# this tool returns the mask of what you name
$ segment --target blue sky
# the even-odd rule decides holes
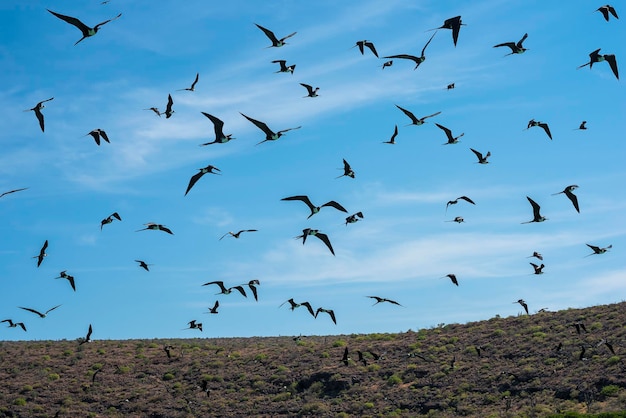
[[[622,301],[626,290],[625,148],[625,90],[605,62],[577,70],[595,48],[624,60],[624,19],[606,22],[589,1],[470,1],[276,1],[260,5],[253,1],[207,2],[145,2],[112,0],[108,2],[3,1],[0,7],[2,86],[0,93],[0,192],[29,188],[0,198],[0,317],[24,322],[29,331],[0,327],[0,339],[76,339],[93,324],[93,339],[217,337],[394,332],[519,314],[522,307],[512,302],[524,298],[531,312],[581,307]],[[394,58],[392,66],[381,70],[385,55],[419,54],[437,26],[459,14],[463,22],[456,48],[449,30],[439,30],[425,52],[427,60],[415,71],[413,62]],[[220,279],[229,287],[259,279],[259,301],[238,294],[216,295],[218,287],[201,284]],[[81,31],[46,12],[47,8],[92,25],[123,14],[77,45]],[[324,314],[315,319],[304,310],[278,306],[290,298],[336,311],[337,326]],[[348,210],[347,214],[328,207],[311,217],[305,203],[280,200],[292,195],[307,195],[318,205],[334,199]],[[218,116],[236,140],[204,147],[198,145],[214,140],[213,125],[201,112]],[[265,135],[239,113],[266,122],[274,131],[300,126],[277,140],[256,145]],[[315,237],[297,241],[304,228],[318,229],[329,235],[336,257]],[[255,23],[274,31],[279,38],[297,31],[285,47],[275,48]],[[222,175],[207,174],[184,196],[190,177],[209,164],[219,167]],[[492,45],[518,40],[526,33],[525,54],[504,56],[510,50]],[[420,117],[442,111],[420,126],[406,126],[410,121],[395,105],[408,109]],[[22,112],[51,97],[43,111],[47,129],[42,133],[33,112]],[[533,217],[526,195],[538,202],[547,222],[522,224]],[[530,256],[536,250],[544,255],[544,275],[533,275]],[[163,111],[171,93],[175,112],[169,120],[144,109],[155,106]],[[580,204],[580,214],[560,191],[574,183]],[[134,232],[150,221],[168,226],[175,235],[154,231]],[[372,40],[381,58],[353,47],[358,40]],[[553,141],[538,127],[525,130],[530,118],[550,124]],[[464,136],[450,146],[436,122]],[[100,127],[111,140],[98,146],[87,133]],[[278,58],[297,65],[294,74],[276,73]],[[38,269],[34,258],[44,241],[49,240],[48,255]],[[306,98],[301,82],[320,87],[318,98]],[[76,293],[65,280],[54,280],[63,269],[76,278]],[[355,169],[356,178],[340,177],[343,158]],[[396,300],[402,307],[383,303],[373,306],[370,294]],[[487,165],[480,165],[470,148],[492,154]],[[18,306],[44,311],[59,304],[44,320]],[[115,211],[123,218],[100,228],[100,221]],[[586,243],[613,249],[592,257]],[[446,203],[465,194],[477,204],[460,203],[446,207]],[[345,217],[361,210],[365,218],[346,226]],[[204,324],[204,332],[183,329],[194,319]],[[243,229],[258,229],[235,238],[220,236]],[[219,315],[204,314],[219,299]],[[137,266],[136,258],[151,264],[149,273]],[[398,125],[396,144],[384,144]],[[198,72],[196,91],[177,91],[190,86]],[[441,276],[456,274],[459,287]],[[465,223],[445,222],[462,215]],[[588,130],[574,130],[586,119]]]

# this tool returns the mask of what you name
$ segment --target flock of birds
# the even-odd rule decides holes
[[[456,48],[463,24],[460,15],[445,20],[441,26],[430,30],[435,31],[423,47],[419,56],[407,54],[387,55],[380,58],[373,41],[359,40],[353,47],[357,47],[362,55],[366,47],[375,57],[387,60],[381,65],[382,69],[392,66],[395,60],[408,60],[415,64],[413,70],[417,70],[426,60],[426,49],[440,30],[450,30],[453,44]],[[348,210],[334,199],[317,206],[306,194],[283,197],[284,202],[301,202],[307,206],[309,219],[327,207],[346,214],[345,225],[364,219],[363,211],[348,214]],[[77,18],[47,10],[50,14],[80,30],[82,36],[74,45],[97,34],[103,26],[120,18],[121,14],[90,27]],[[217,286],[220,290],[218,295],[230,295],[233,291],[247,298],[249,291],[257,302],[259,279],[252,279],[248,283],[226,286],[223,281],[209,281],[201,286]],[[263,137],[256,145],[278,140],[288,132],[298,130],[301,126],[292,127],[276,130],[271,128],[264,122],[242,113],[239,114],[262,132]],[[224,144],[234,139],[233,135],[224,133],[224,122],[212,113],[200,112],[212,123],[215,139],[199,145]],[[589,54],[589,61],[579,66],[592,68],[595,63],[607,62],[615,77],[619,79],[617,60],[614,54],[601,54],[598,48]],[[323,312],[337,325],[335,310],[322,307],[315,308],[307,301],[297,302],[291,298],[279,306],[289,303],[291,311],[303,306],[315,319]],[[322,242],[331,254],[336,255],[330,237],[320,230],[306,227],[294,239],[301,239],[304,246],[308,237],[313,236]],[[201,168],[190,179],[184,193],[185,197],[205,174],[221,175],[221,169],[210,164]],[[287,40],[295,36],[297,31],[279,38],[270,30],[260,25],[254,24],[272,42],[267,48],[279,48],[287,45]],[[441,110],[418,118],[410,109],[395,105],[409,120],[408,125],[420,126],[439,115]],[[521,54],[527,51],[523,44],[529,36],[525,32],[519,41],[495,44],[494,48],[510,48],[508,55]],[[51,97],[37,103],[34,107],[24,110],[34,112],[41,131],[45,132],[43,108],[55,97]],[[465,133],[456,133],[440,123],[433,124],[443,132],[447,141],[443,145],[457,145]],[[172,95],[168,94],[165,111],[161,112],[158,107],[146,108],[159,117],[171,118],[175,113]],[[532,212],[532,218],[522,224],[543,222],[548,219],[541,214],[541,206],[527,195]],[[579,186],[569,185],[553,195],[565,194],[578,214],[580,210],[578,199],[574,192]],[[110,143],[109,137],[103,129],[97,128],[88,133],[99,147],[102,141]],[[275,72],[293,74],[297,64],[288,64],[288,60],[272,60],[272,64],[278,64],[279,69]],[[172,235],[173,231],[165,225],[151,222],[135,232],[148,230],[159,231]],[[526,129],[537,127],[542,129],[551,141],[553,136],[547,123],[531,119],[528,123]],[[610,4],[597,9],[608,22],[611,16],[618,20],[617,11]],[[226,232],[218,240],[229,237],[237,239],[243,234],[257,232],[257,228]],[[40,267],[47,255],[48,241],[47,239],[34,257],[37,261],[36,266]],[[304,83],[299,83],[306,91],[305,99],[318,97],[319,87]],[[121,214],[114,212],[100,221],[100,229],[116,221],[122,221]],[[26,307],[18,307],[43,318],[62,305],[57,305],[44,311]],[[483,152],[470,148],[480,164],[488,164],[491,151]],[[337,177],[355,178],[356,174],[347,160],[343,158],[343,174]],[[56,279],[66,279],[72,289],[76,292],[76,279],[64,269]],[[371,295],[367,297],[375,300],[374,306],[382,302],[402,307],[399,302],[381,296]],[[475,206],[474,200],[464,195],[447,202],[445,209],[462,201]],[[8,318],[1,321],[10,327],[27,330],[25,323]],[[593,252],[588,255],[602,254],[611,249],[611,245],[603,247],[587,244]],[[202,323],[196,318],[187,323],[187,329],[203,330]],[[197,72],[190,86],[178,90],[194,92],[201,75]],[[530,262],[535,275],[543,274],[545,265]],[[203,313],[218,314],[219,299]],[[460,286],[456,274],[451,273],[441,277],[450,279],[453,285]],[[17,188],[0,194],[0,198],[18,192],[24,191],[29,188]],[[385,143],[393,145],[398,134],[397,124],[392,135]],[[149,264],[143,260],[135,259],[139,267],[149,272]],[[82,339],[82,343],[90,341],[93,329],[90,323],[87,335]],[[463,217],[457,216],[445,222],[464,223]],[[528,304],[521,298],[518,302],[528,315]],[[534,252],[531,257],[544,260],[539,252]],[[583,130],[588,129],[584,120],[577,129]],[[342,361],[347,362],[348,355],[347,347]],[[365,362],[363,355],[359,351],[359,361]],[[453,82],[446,89],[456,88]],[[375,353],[369,353],[375,358]]]

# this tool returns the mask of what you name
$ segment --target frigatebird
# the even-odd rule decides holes
[[[355,173],[348,162],[344,159],[343,160],[343,169],[344,173],[342,175],[335,177],[338,178],[343,177],[345,176],[353,178],[355,178]]]
[[[413,113],[408,110],[396,105],[396,107],[400,109],[407,116],[410,118],[412,123],[405,126],[414,125],[421,125],[425,123],[425,119],[438,115],[442,112],[440,111],[439,111],[433,114],[419,118],[416,117]]]
[[[109,139],[105,131],[99,128],[93,130],[84,136],[90,135],[92,136],[98,146],[99,146],[101,142],[100,138],[101,138],[108,143],[110,143]]]
[[[358,45],[359,50],[362,55],[364,55],[364,47],[365,47],[369,48],[374,55],[378,58],[379,57],[374,45],[371,41],[365,40],[360,40],[362,41],[357,41],[355,45],[351,48],[357,47]]]
[[[0,194],[0,198],[4,197],[6,195],[14,193],[28,189],[29,188],[17,188],[19,189],[15,189],[4,192]]]
[[[37,267],[39,267],[41,264],[44,258],[47,256],[46,251],[46,250],[48,246],[48,240],[45,240],[44,244],[43,245],[40,250],[39,254],[37,256],[33,256],[33,258],[37,258],[38,259],[37,263]]]
[[[54,278],[57,279],[62,278],[68,280],[73,290],[76,291],[75,282],[74,276],[67,274],[66,270],[60,272],[58,277]]]
[[[0,322],[0,323],[4,322],[8,322],[8,327],[13,328],[19,326],[25,331],[27,331],[24,323],[22,322],[13,322],[13,320],[11,319],[6,319],[1,321]]]
[[[522,299],[520,299],[517,301],[512,303],[519,303],[524,309],[527,315],[528,314],[529,314],[527,303]]]
[[[202,333],[202,323],[198,323],[197,320],[192,320],[188,322],[189,327],[185,329],[199,329]]]
[[[303,246],[308,236],[312,235],[316,237],[322,241],[328,248],[333,255],[335,254],[329,239],[327,235],[323,233],[316,229],[306,228],[302,230],[303,234],[296,237],[296,239],[303,238]]]
[[[87,334],[86,334],[85,338],[80,341],[79,345],[81,345],[85,343],[89,343],[91,342],[92,326],[90,323],[88,330]]]
[[[595,11],[600,11],[607,22],[609,21],[609,12],[614,18],[619,19],[616,11],[614,7],[609,4],[600,7]]]
[[[273,60],[272,63],[278,63],[280,66],[280,68],[276,73],[284,72],[293,74],[295,70],[296,64],[292,64],[288,66],[286,64],[286,60]]]
[[[359,219],[363,219],[364,217],[363,213],[359,211],[345,218],[345,225],[349,224],[350,223],[355,223],[359,221]]]
[[[458,216],[454,218],[455,219],[445,221],[445,222],[449,222],[464,223],[464,218],[460,216]]]
[[[575,327],[577,334],[581,334],[581,330],[585,332],[586,333],[588,332],[585,327],[584,323],[580,322],[574,322],[576,323],[572,323],[571,326]]]
[[[182,90],[189,91],[195,91],[195,86],[197,83],[199,79],[199,73],[197,73],[195,79],[192,83],[190,87],[188,88],[180,89],[176,91],[184,91]]]
[[[239,238],[241,233],[246,232],[257,232],[257,230],[255,229],[243,229],[245,230],[240,230],[236,232],[232,232],[230,231],[221,236],[219,239],[220,240],[227,236],[231,236],[234,238]]]
[[[576,185],[568,185],[563,191],[556,193],[555,193],[551,195],[565,194],[572,203],[577,212],[580,212],[579,207],[577,196],[573,194],[573,190],[577,189],[579,187]]]
[[[62,305],[58,305],[49,309],[44,313],[42,313],[34,309],[30,308],[22,307],[18,307],[18,308],[29,311],[36,314],[41,318],[45,318],[48,313],[56,309]]]
[[[425,53],[425,51],[427,47],[432,40],[436,33],[436,31],[431,37],[427,43],[426,43],[421,52],[421,56],[419,57],[413,55],[405,54],[399,54],[390,56],[386,56],[383,58],[390,58],[407,59],[415,62],[416,66],[415,64],[414,70],[416,70],[420,65],[422,63],[426,60]]]
[[[597,254],[601,254],[605,253],[610,249],[612,248],[612,245],[606,246],[608,247],[602,247],[596,246],[589,244],[585,244],[594,251],[590,254],[588,256]]]
[[[431,29],[429,30],[448,29],[452,29],[452,36],[454,45],[456,48],[459,32],[461,26],[466,25],[462,23],[461,16],[456,16],[445,20],[442,26],[438,28]]]
[[[469,149],[475,154],[478,159],[478,163],[481,164],[488,164],[487,158],[491,156],[491,154],[489,150],[486,155],[483,156],[483,154],[476,150],[472,148]]]
[[[290,308],[292,311],[301,306],[302,306],[306,307],[310,314],[314,317],[316,316],[314,311],[312,307],[308,301],[302,302],[299,303],[295,302],[293,298],[291,298],[279,305],[279,308],[283,306],[286,302],[290,304]]]
[[[204,313],[208,313],[213,314],[218,314],[218,312],[217,310],[219,306],[219,302],[220,301],[216,300],[213,307],[208,308],[209,310],[210,311]]]
[[[615,351],[613,346],[606,338],[602,338],[598,345],[599,346],[604,344],[609,350],[613,355],[615,355]]]
[[[264,140],[255,144],[258,145],[267,141],[272,141],[277,140],[286,132],[297,129],[302,128],[299,126],[294,128],[290,128],[274,132],[263,122],[251,118],[240,112],[241,115],[247,119],[264,132],[266,136]]]
[[[267,37],[271,40],[272,43],[273,44],[267,47],[281,47],[287,44],[285,40],[295,35],[298,32],[294,32],[280,39],[277,38],[272,31],[259,25],[255,23],[256,26],[264,32]]]
[[[43,133],[45,130],[44,121],[44,117],[41,111],[44,107],[43,103],[50,101],[54,99],[54,97],[39,102],[32,108],[24,110],[25,112],[30,111],[34,111],[35,114],[38,120],[40,127]]]
[[[552,140],[552,136],[549,127],[547,123],[536,121],[532,118],[528,123],[526,130],[532,127],[538,126],[542,128],[550,139]]]
[[[543,260],[543,255],[536,251],[534,251],[532,255],[525,258],[530,258],[534,257],[540,260]]]
[[[134,232],[137,232],[145,230],[159,230],[167,233],[173,235],[173,232],[168,228],[164,225],[151,222],[149,223],[143,224],[147,227],[136,231]]]
[[[396,123],[393,134],[392,135],[388,141],[383,141],[383,143],[394,144],[395,144],[395,138],[397,137],[398,133],[398,128]]]
[[[537,275],[543,274],[543,268],[546,266],[542,263],[541,265],[537,265],[537,264],[531,262],[530,264],[534,269],[534,274]]]
[[[156,115],[160,117],[162,113],[160,112],[158,108],[154,107],[150,107],[152,108],[147,108],[142,110],[149,110],[153,111]]]
[[[106,218],[104,218],[101,222],[101,230],[102,230],[104,225],[108,224],[113,222],[114,219],[116,219],[120,221],[122,220],[120,215],[116,212],[114,212]]]
[[[215,284],[219,286],[221,291],[217,294],[228,294],[232,293],[232,290],[235,289],[245,297],[247,297],[247,295],[244,289],[241,285],[234,286],[232,287],[226,288],[223,281],[212,281],[204,284],[201,286],[206,286],[208,285]]]
[[[93,28],[86,25],[78,19],[76,18],[60,14],[47,9],[50,13],[62,20],[76,27],[81,31],[83,36],[73,45],[76,45],[84,39],[95,35],[101,27],[107,23],[117,19],[123,15],[120,13],[115,17],[102,22],[94,26]]]
[[[190,179],[188,186],[184,195],[186,196],[187,194],[196,183],[203,175],[208,173],[212,174],[216,174],[218,175],[220,174],[215,171],[221,171],[220,169],[212,165],[207,165],[206,167],[198,169],[200,171],[199,172],[192,176]]]
[[[440,277],[442,278],[446,278],[446,277],[450,278],[451,281],[454,285],[459,286],[458,281],[455,274],[448,274],[445,276]]]
[[[302,201],[308,206],[310,210],[310,215],[306,218],[308,219],[319,212],[323,207],[332,207],[340,211],[348,213],[347,211],[342,205],[337,202],[333,200],[327,202],[320,206],[314,205],[306,195],[295,195],[297,196],[292,196],[280,199],[283,201]]]
[[[223,130],[224,122],[212,115],[205,112],[201,112],[204,116],[211,120],[214,125],[215,139],[214,141],[201,144],[201,146],[204,146],[216,143],[225,143],[236,138],[232,138],[232,134],[224,135]]]
[[[546,218],[540,214],[540,206],[533,200],[529,197],[527,195],[527,199],[531,205],[533,209],[533,219],[529,221],[523,222],[521,223],[523,224],[537,222],[542,222],[548,219],[549,218]]]
[[[616,58],[614,54],[601,54],[598,52],[602,49],[599,48],[589,54],[590,59],[589,62],[579,66],[578,69],[584,67],[588,65],[591,69],[594,63],[601,62],[605,61],[609,63],[612,71],[617,79],[619,80],[618,66],[617,65]]]
[[[306,98],[307,97],[318,97],[318,96],[317,92],[319,91],[319,87],[312,88],[314,87],[312,86],[304,83],[300,83],[300,85],[306,88],[308,93],[307,96],[303,96]]]
[[[149,271],[149,266],[153,264],[147,264],[145,261],[141,260],[133,260],[138,263],[139,263],[139,267],[140,267],[146,270],[147,271]]]
[[[578,128],[574,129],[575,130],[587,130],[586,123],[588,122],[585,120],[583,120],[580,124]]]
[[[321,312],[326,313],[328,314],[335,325],[337,324],[335,315],[334,310],[330,309],[327,309],[320,307],[316,310],[315,314],[315,318],[317,318],[318,314]]]
[[[521,54],[528,50],[521,45],[528,36],[527,32],[523,36],[517,43],[513,42],[507,42],[498,44],[494,46],[494,48],[499,47],[504,47],[502,46],[508,47],[512,50],[510,53],[505,55],[506,56],[514,54]]]
[[[260,281],[257,279],[252,279],[246,284],[250,289],[252,292],[256,302],[257,300],[258,302],[258,292],[256,286],[260,285]]]
[[[393,65],[393,60],[389,60],[389,61],[384,62],[381,67],[381,69],[385,70],[384,69],[384,68],[389,67]]]
[[[367,296],[365,297],[371,298],[376,300],[376,301],[372,306],[376,305],[376,304],[385,302],[396,305],[401,306],[403,306],[401,304],[396,301],[389,299],[377,296]]]
[[[168,93],[168,101],[167,103],[165,112],[162,113],[166,115],[166,118],[170,118],[175,111],[172,109],[173,105],[173,100],[170,93],[169,95]]]
[[[475,205],[475,203],[473,200],[466,196],[461,196],[453,200],[448,201],[446,205],[446,214],[449,205],[453,205],[457,204],[459,199],[464,200],[471,204]]]
[[[437,123],[435,123],[436,126],[444,131],[448,140],[444,145],[451,144],[455,144],[459,142],[458,139],[463,136],[464,136],[464,132],[459,135],[455,137],[452,135],[452,131],[448,128]]]
[[[344,351],[342,357],[340,361],[346,366],[348,366],[350,358],[349,355],[348,347],[346,346],[344,349]]]

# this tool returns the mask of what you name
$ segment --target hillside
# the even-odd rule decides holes
[[[396,334],[166,340],[97,340],[82,345],[77,341],[0,342],[0,417],[58,417],[143,416],[151,417],[238,416],[427,416],[438,417],[469,416],[493,417],[508,416],[541,417],[564,412],[593,413],[626,410],[626,377],[624,369],[626,302],[616,304],[487,320],[465,324],[443,324],[435,328]],[[345,365],[341,359],[347,347],[350,356]],[[357,350],[364,352],[364,361],[359,361]]]

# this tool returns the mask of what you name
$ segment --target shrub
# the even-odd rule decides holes
[[[607,385],[602,388],[600,392],[601,395],[609,397],[616,396],[620,389],[620,387],[616,385]]]
[[[390,385],[397,385],[402,383],[402,381],[401,377],[396,374],[392,374],[387,380],[387,383]]]
[[[19,397],[21,398],[16,398],[13,403],[14,405],[21,406],[26,405],[27,402],[25,398],[23,398]]]

